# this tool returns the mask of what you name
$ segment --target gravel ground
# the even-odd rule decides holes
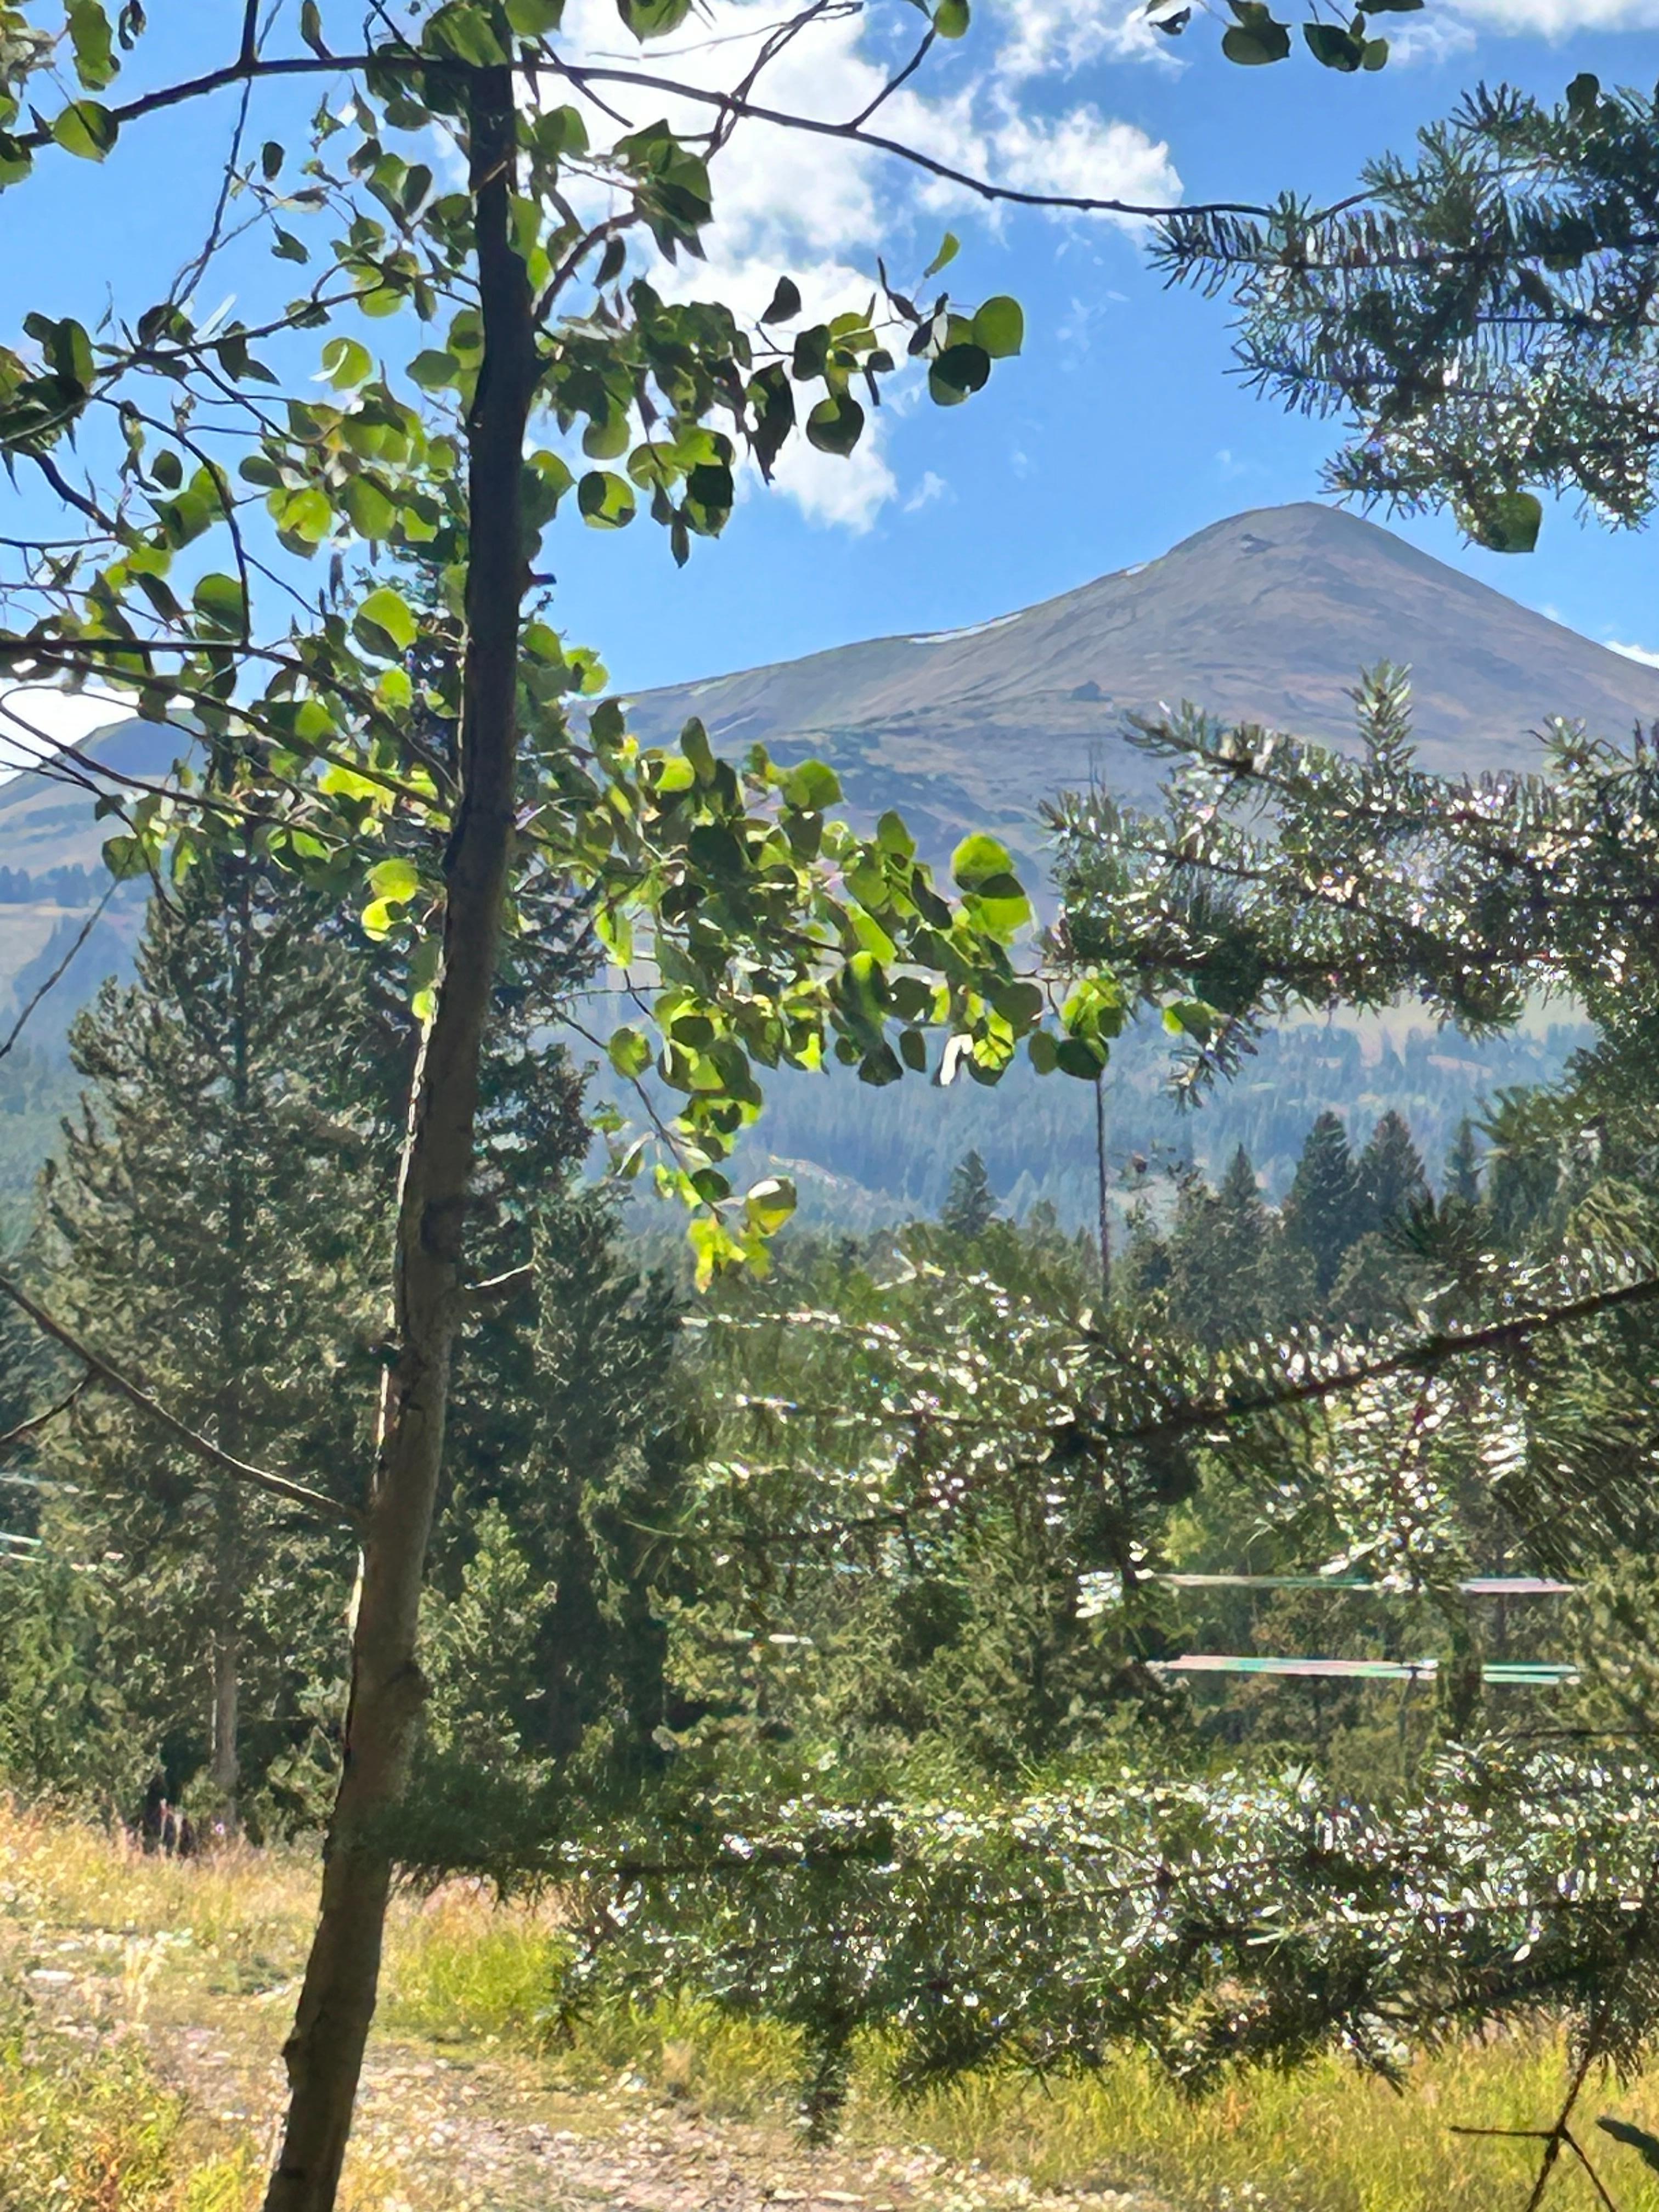
[[[666,2099],[632,2075],[598,2091],[559,2087],[531,2065],[490,2054],[444,2051],[379,2036],[371,2043],[346,2182],[353,2212],[755,2212],[785,2205],[806,2212],[1170,2212],[1149,2197],[1112,2190],[1059,2195],[1035,2189],[1028,2180],[962,2168],[921,2145],[808,2148],[782,2124],[760,2125],[702,2112],[694,2100]],[[295,1990],[287,1983],[242,1996],[212,1990],[178,1969],[166,1941],[85,1928],[7,1961],[45,2021],[82,2036],[128,2035],[141,2039],[157,2074],[184,2094],[204,2142],[251,2136],[269,2152],[274,2144],[284,2087],[276,2052]]]

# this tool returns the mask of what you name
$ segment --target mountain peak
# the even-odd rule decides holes
[[[1473,775],[1536,763],[1538,727],[1551,714],[1581,718],[1598,734],[1623,737],[1636,722],[1659,720],[1659,672],[1594,643],[1350,512],[1307,501],[1242,512],[1209,525],[1152,561],[1103,576],[1036,605],[959,630],[866,641],[761,669],[646,694],[633,701],[634,724],[648,742],[669,742],[692,713],[732,747],[761,741],[784,760],[816,752],[837,767],[852,805],[862,814],[898,805],[933,853],[948,849],[969,822],[998,826],[1030,856],[1039,849],[1036,811],[1042,799],[1099,776],[1122,797],[1146,799],[1158,771],[1124,736],[1129,716],[1189,702],[1225,720],[1257,721],[1338,745],[1352,739],[1352,688],[1364,670],[1386,659],[1411,667],[1419,756],[1432,770]]]

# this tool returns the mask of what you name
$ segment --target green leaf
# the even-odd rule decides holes
[[[972,320],[972,341],[992,360],[1018,356],[1021,351],[1024,335],[1024,313],[1018,301],[1006,295],[997,295],[983,302]]]
[[[960,249],[960,240],[955,234],[947,231],[936,254],[922,272],[923,280],[930,278],[945,267],[955,258]]]
[[[329,340],[322,350],[322,368],[335,390],[353,389],[368,380],[374,372],[374,361],[368,349],[358,341],[349,337],[337,337]]]
[[[618,11],[623,22],[633,35],[642,41],[664,36],[678,29],[690,11],[691,0],[617,0]]]
[[[317,0],[303,0],[300,13],[299,30],[303,42],[318,56],[326,56],[327,50],[323,41],[320,11]]]
[[[758,320],[763,325],[785,322],[792,319],[800,313],[802,305],[801,295],[793,282],[787,276],[779,276],[771,301]]]
[[[1022,1032],[1030,1028],[1042,1018],[1046,1002],[1042,989],[1035,984],[1021,980],[1008,985],[996,994],[993,1002],[996,1011],[1018,1030]]]
[[[1237,26],[1229,27],[1223,34],[1221,47],[1224,58],[1241,66],[1268,65],[1285,59],[1290,52],[1289,29],[1276,23],[1259,32],[1245,30]]]
[[[962,404],[970,394],[982,388],[990,375],[990,358],[983,348],[975,343],[961,343],[946,347],[928,366],[929,392],[937,405],[948,406]]]
[[[1346,29],[1323,22],[1304,23],[1304,36],[1309,49],[1321,64],[1343,73],[1352,73],[1360,69],[1364,62],[1364,46]]]
[[[638,1030],[625,1025],[616,1029],[608,1042],[607,1054],[614,1069],[626,1079],[635,1079],[641,1076],[651,1065],[653,1055],[649,1042]]]
[[[32,173],[33,155],[12,134],[0,131],[0,190],[21,181]]]
[[[325,494],[317,486],[306,486],[276,501],[276,519],[279,533],[292,550],[308,550],[328,537],[335,522],[334,511]]]
[[[562,18],[563,0],[506,0],[505,13],[510,27],[520,37],[534,40],[558,30]]]
[[[196,586],[191,598],[198,612],[210,629],[226,635],[241,635],[246,632],[247,615],[246,600],[240,581],[230,575],[214,573],[204,576]]]
[[[933,16],[933,28],[940,38],[953,40],[963,37],[969,27],[969,0],[937,0]]]
[[[1659,2137],[1632,2124],[1611,2116],[1602,2116],[1597,2119],[1597,2127],[1613,2139],[1637,2150],[1650,2168],[1659,2172]]]
[[[578,507],[585,520],[595,528],[613,529],[623,527],[634,519],[636,509],[635,493],[624,478],[611,471],[595,471],[583,475],[578,485]]]
[[[1093,1081],[1105,1065],[1108,1056],[1105,1046],[1092,1039],[1067,1036],[1054,1044],[1054,1066],[1060,1071],[1079,1079]]]
[[[543,110],[532,128],[532,139],[536,153],[544,161],[556,162],[568,156],[580,156],[587,152],[589,143],[585,121],[578,110],[568,104]]]
[[[1496,495],[1466,520],[1465,526],[1473,539],[1487,550],[1507,554],[1529,553],[1535,549],[1544,513],[1539,497],[1524,490]]]
[[[102,161],[116,143],[118,128],[112,113],[95,101],[80,100],[64,111],[53,120],[50,129],[54,140],[64,150],[79,158]]]
[[[624,408],[599,414],[591,420],[583,434],[581,442],[583,453],[592,459],[613,459],[623,453],[630,444],[631,430],[628,413]]]
[[[1049,1031],[1041,1030],[1032,1032],[1027,1042],[1028,1057],[1034,1070],[1040,1075],[1045,1075],[1054,1071],[1058,1064],[1058,1042]]]
[[[787,1177],[769,1177],[754,1183],[744,1196],[744,1214],[750,1226],[767,1237],[775,1234],[795,1212],[798,1202],[796,1185]]]
[[[368,477],[359,475],[348,478],[341,491],[342,502],[356,534],[374,543],[390,538],[399,520],[399,510],[389,495]]]
[[[974,833],[959,844],[951,858],[951,872],[954,879],[963,890],[975,893],[995,879],[1012,875],[1012,860],[1006,848],[985,833]]]
[[[110,25],[99,0],[72,0],[67,12],[67,22],[75,53],[76,73],[82,85],[95,91],[107,86],[118,74],[118,65],[115,58]]]
[[[821,811],[842,799],[842,786],[834,770],[821,760],[808,759],[786,773],[781,781],[785,799],[791,806],[805,811]]]
[[[414,861],[405,856],[395,856],[376,865],[368,873],[368,882],[382,900],[402,902],[413,897],[420,889],[419,871]]]
[[[146,859],[143,842],[135,836],[123,835],[106,839],[102,847],[102,856],[110,874],[118,880],[127,880],[146,872]]]
[[[812,408],[805,422],[805,434],[809,442],[817,449],[838,455],[851,453],[861,434],[865,420],[864,408],[848,393],[829,394]]]
[[[467,3],[467,0],[450,0],[427,21],[422,40],[428,52],[444,52],[477,68],[500,65],[509,58],[486,8]]]
[[[1267,65],[1285,59],[1291,51],[1291,38],[1288,27],[1274,19],[1264,0],[1231,0],[1237,22],[1223,35],[1222,47],[1224,57],[1242,67]]]
[[[454,356],[447,351],[428,349],[416,355],[408,364],[408,373],[412,381],[423,390],[438,390],[453,385],[459,378],[459,364]]]
[[[405,653],[413,646],[419,630],[415,616],[403,597],[391,586],[381,586],[369,594],[358,611],[353,628],[371,652],[385,653],[381,639],[388,641],[397,654]]]

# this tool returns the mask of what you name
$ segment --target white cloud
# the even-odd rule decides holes
[[[673,297],[719,297],[751,319],[764,306],[781,272],[795,277],[812,319],[869,304],[878,252],[902,288],[933,252],[941,215],[1000,222],[1000,212],[963,188],[838,137],[744,121],[713,163],[715,222],[705,236],[706,264],[685,261],[657,279]],[[926,70],[881,106],[877,129],[948,167],[1023,189],[1164,205],[1180,199],[1181,185],[1165,145],[1083,103],[1059,114],[1041,112],[1035,82],[1117,49],[1126,21],[1125,0],[1084,0],[1069,13],[1057,0],[1001,0],[975,24],[984,57],[975,70],[970,50],[950,59],[950,88],[929,92]],[[721,91],[734,83],[781,20],[773,0],[708,0],[696,39],[623,52],[612,0],[570,0],[561,44],[572,58],[613,58],[689,86]],[[828,11],[776,52],[753,94],[767,106],[814,120],[837,124],[861,113],[881,93],[891,64],[868,46],[863,10]],[[892,404],[875,416],[850,462],[791,447],[780,459],[775,482],[814,521],[864,532],[899,487],[882,447],[916,381],[912,375],[891,386]],[[635,128],[662,116],[676,129],[707,128],[708,106],[673,94],[605,86],[605,100]],[[590,106],[586,120],[596,140],[616,127]]]
[[[1165,143],[1152,141],[1138,126],[1103,118],[1092,105],[1083,105],[1054,119],[1010,109],[991,136],[996,169],[1002,180],[1021,188],[1079,197],[1120,199],[1141,205],[1169,206],[1179,198],[1182,187]]]
[[[932,470],[927,470],[903,504],[903,513],[913,514],[936,501],[951,496],[950,486],[945,479]]]
[[[808,520],[822,526],[841,527],[855,535],[865,535],[872,527],[882,508],[897,495],[898,483],[882,451],[883,437],[879,418],[867,418],[866,431],[851,456],[842,458],[819,452],[800,439],[793,440],[781,453],[775,468],[774,487],[795,500]]]
[[[1615,32],[1659,27],[1659,0],[1447,0],[1447,3],[1400,21],[1378,26],[1389,35],[1393,64],[1437,64],[1469,52],[1480,39],[1515,35],[1558,41],[1579,32]]]
[[[131,717],[133,709],[128,701],[114,692],[96,690],[71,693],[50,685],[8,685],[0,688],[0,781],[7,780],[28,763],[49,756],[64,745],[78,745],[94,732]]]
[[[999,68],[1006,80],[1016,82],[1052,72],[1070,73],[1098,59],[1140,59],[1180,65],[1179,42],[1152,27],[1139,0],[999,0],[992,21],[1011,20],[1012,29],[999,54]]]
[[[1613,31],[1651,28],[1659,26],[1659,0],[1457,0],[1456,11],[1486,31],[1558,39],[1580,32]]]
[[[1659,668],[1659,652],[1637,644],[1608,640],[1607,643],[1610,649],[1632,660],[1651,667]]]

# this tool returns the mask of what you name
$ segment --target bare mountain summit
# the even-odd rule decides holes
[[[1000,827],[1029,854],[1039,843],[1033,817],[1039,801],[1097,773],[1122,797],[1148,797],[1158,772],[1122,735],[1125,716],[1188,700],[1224,719],[1255,720],[1330,743],[1352,738],[1352,708],[1345,695],[1361,669],[1387,659],[1411,665],[1423,764],[1451,775],[1516,767],[1536,760],[1531,734],[1551,713],[1583,718],[1597,734],[1624,738],[1637,720],[1659,720],[1659,672],[1596,645],[1350,514],[1309,502],[1249,512],[1207,527],[1156,561],[1115,573],[1020,612],[959,631],[872,641],[742,673],[648,692],[632,701],[634,726],[652,742],[669,741],[694,714],[727,751],[759,740],[785,760],[817,753],[836,766],[860,814],[896,805],[931,850],[948,849],[966,826]]]

